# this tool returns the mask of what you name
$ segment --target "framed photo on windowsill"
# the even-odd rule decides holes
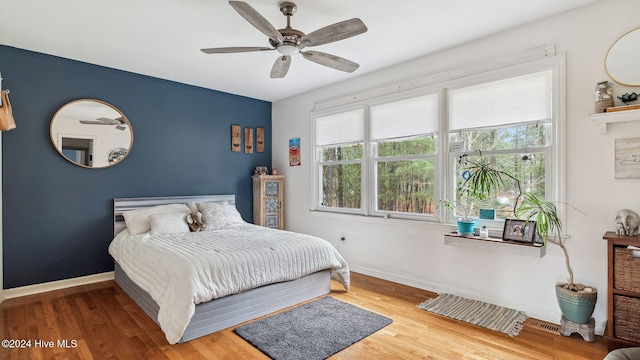
[[[506,219],[504,224],[504,228],[502,238],[504,240],[523,242],[528,243],[534,243],[535,227],[535,221],[530,221],[515,219]]]

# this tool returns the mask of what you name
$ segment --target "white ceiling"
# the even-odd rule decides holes
[[[324,67],[296,55],[285,79],[270,79],[269,74],[278,52],[272,51],[232,54],[203,54],[201,48],[233,46],[269,46],[266,36],[249,24],[225,0],[3,0],[0,9],[0,44],[44,53],[268,101],[275,101],[377,70],[529,22],[591,3],[598,0],[461,0],[453,1],[431,0],[399,0],[395,1],[363,0],[294,0],[299,10],[291,19],[291,27],[307,33],[343,20],[358,17],[367,25],[368,32],[339,42],[308,48],[340,56],[360,64],[360,68],[351,74]],[[279,0],[245,0],[278,29],[286,27],[286,18],[279,12]]]

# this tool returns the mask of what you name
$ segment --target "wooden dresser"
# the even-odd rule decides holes
[[[640,247],[640,236],[629,236],[619,235],[614,232],[606,232],[602,238],[608,242],[608,317],[605,335],[607,339],[623,345],[640,346],[640,258],[634,256],[634,250],[626,248],[630,246]]]
[[[254,224],[271,228],[280,229],[284,229],[284,224],[283,209],[284,203],[283,199],[284,185],[284,175],[257,175],[253,177],[253,220]]]

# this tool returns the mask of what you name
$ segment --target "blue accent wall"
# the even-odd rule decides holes
[[[17,129],[2,134],[3,180],[3,232],[4,288],[11,288],[105,272],[113,270],[113,260],[108,253],[108,246],[113,237],[112,222],[113,197],[166,196],[235,193],[239,210],[245,220],[252,221],[252,170],[259,165],[271,167],[271,103],[95,65],[0,45],[0,69],[3,79],[3,87],[11,90],[10,97]],[[77,166],[64,159],[52,145],[49,133],[50,121],[57,110],[68,102],[82,98],[94,98],[110,103],[122,111],[130,120],[134,133],[134,144],[129,156],[116,166],[102,169],[88,169]],[[265,152],[250,154],[231,152],[230,128],[232,124],[255,128],[259,126],[265,129]]]

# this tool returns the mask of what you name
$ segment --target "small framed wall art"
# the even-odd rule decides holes
[[[626,139],[615,139],[615,179],[635,179],[640,178],[640,138],[628,138]]]
[[[256,127],[256,152],[260,153],[264,152],[265,145],[264,132],[264,128],[262,127]]]
[[[236,152],[240,152],[241,150],[241,126],[239,125],[231,125],[231,151]]]
[[[253,139],[253,128],[244,128],[244,152],[247,153],[252,153],[254,152]]]
[[[289,165],[292,166],[300,166],[301,164],[300,151],[300,139],[299,137],[297,138],[293,138],[289,140]]]

